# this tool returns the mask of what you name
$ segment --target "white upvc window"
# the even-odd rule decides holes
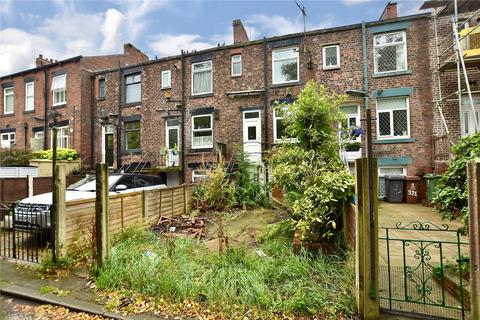
[[[299,81],[299,47],[294,47],[292,48],[286,48],[281,49],[273,50],[272,55],[272,80],[273,84],[279,84],[295,82]]]
[[[66,104],[66,74],[65,74],[53,77],[52,84],[52,88],[51,88],[53,99],[53,106],[56,106]]]
[[[210,114],[208,115],[200,115],[192,117],[192,148],[194,149],[205,148],[209,148],[213,147],[213,140],[212,119],[212,115]]]
[[[462,137],[474,134],[477,132],[480,132],[480,128],[476,128],[476,124],[480,126],[480,95],[473,95],[474,110],[472,110],[470,99],[466,96],[462,96],[460,112],[460,117],[461,131]]]
[[[166,70],[161,72],[161,81],[162,79],[161,85],[162,89],[171,88],[171,70]]]
[[[68,126],[64,126],[62,127],[58,127],[57,130],[57,148],[68,148],[69,144],[69,128]],[[51,134],[51,138],[53,139],[53,134]]]
[[[407,57],[406,34],[404,31],[378,35],[374,36],[374,70],[376,74],[379,74],[392,72],[403,71],[407,70]]]
[[[344,112],[346,115],[346,128],[350,131],[355,128],[359,128],[361,127],[360,118],[359,105],[345,105],[340,107],[340,111]],[[361,140],[361,136],[356,137],[348,139],[348,141],[355,141],[360,142]]]
[[[333,69],[340,68],[340,46],[338,45],[331,45],[327,46],[323,46],[323,69]]]
[[[376,103],[377,107],[377,139],[410,138],[410,136],[409,102],[408,97],[393,97],[391,98],[385,98],[377,99]]]
[[[275,143],[290,142],[295,142],[298,140],[295,138],[291,137],[286,133],[282,115],[278,112],[277,107],[275,109],[274,107],[273,118],[273,123],[274,141]],[[283,107],[279,107],[283,109],[282,110],[286,111],[287,107],[285,106]]]
[[[129,74],[125,76],[125,102],[126,104],[135,103],[141,102],[141,72],[133,74]]]
[[[6,114],[13,114],[14,112],[14,88],[12,87],[8,87],[10,88],[4,88],[4,108],[3,113]]]
[[[0,143],[1,143],[0,147],[3,148],[7,148],[7,149],[12,147],[15,146],[15,134],[14,132],[10,132],[8,133],[2,133],[0,136]]]
[[[34,109],[34,81],[25,83],[25,111],[33,111]]]
[[[209,61],[205,61],[192,64],[192,95],[209,94],[213,92],[213,83],[212,66],[212,62],[210,59]]]
[[[231,58],[231,73],[232,77],[239,76],[243,75],[242,74],[242,59],[241,55],[233,55]]]
[[[208,178],[207,170],[201,170],[197,169],[192,171],[192,181],[193,183],[198,182],[204,180]]]

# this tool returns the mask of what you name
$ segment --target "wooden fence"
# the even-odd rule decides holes
[[[108,236],[110,237],[128,227],[132,225],[154,225],[162,215],[167,216],[175,216],[188,213],[191,209],[193,185],[183,185],[174,187],[152,190],[147,190],[129,193],[112,195],[109,198]],[[66,202],[65,219],[65,241],[64,246],[67,247],[77,241],[90,240],[93,234],[95,217],[95,199],[89,199],[85,200],[78,200]]]

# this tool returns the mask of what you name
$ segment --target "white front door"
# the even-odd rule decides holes
[[[166,119],[166,146],[168,150],[168,154],[166,155],[167,159],[166,160],[166,164],[168,167],[175,166],[179,166],[179,158],[178,154],[179,146],[179,123],[177,119]]]
[[[244,151],[246,158],[251,162],[256,164],[260,164],[262,160],[261,130],[261,122],[260,111],[243,111],[243,129]]]

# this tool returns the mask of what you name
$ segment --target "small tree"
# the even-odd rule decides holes
[[[296,229],[302,232],[303,236],[311,240],[329,239],[338,232],[343,202],[352,193],[354,183],[353,178],[345,168],[339,157],[338,130],[338,123],[342,121],[345,116],[340,110],[340,106],[344,101],[345,97],[334,94],[329,94],[324,87],[310,81],[302,91],[296,101],[289,105],[278,105],[277,109],[283,116],[286,133],[296,142],[282,144],[273,151],[269,160],[274,183],[284,189],[286,193],[286,204],[290,212],[290,219]]]
[[[29,149],[25,149],[15,147],[6,149],[0,148],[0,166],[29,166],[29,161],[32,157],[32,153]]]
[[[467,176],[466,169],[468,162],[480,157],[480,133],[466,137],[453,147],[452,150],[454,157],[450,163],[447,170],[442,176],[435,190],[432,201],[434,205],[439,211],[444,219],[453,220],[460,216],[465,228],[468,226],[468,206],[467,183]]]

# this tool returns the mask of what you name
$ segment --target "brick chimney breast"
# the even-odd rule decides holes
[[[39,54],[39,56],[35,59],[36,67],[39,67],[53,63],[53,59],[50,59],[43,57],[43,54]]]
[[[241,20],[239,19],[237,19],[232,22],[233,27],[233,43],[244,43],[249,41],[249,39],[246,31]]]
[[[379,20],[384,20],[397,18],[398,17],[397,8],[397,3],[395,2],[391,2],[389,1],[386,6]]]
[[[126,54],[139,57],[142,61],[147,61],[149,60],[148,56],[139,49],[131,44],[132,43],[124,43],[123,49],[124,48],[123,53]]]

